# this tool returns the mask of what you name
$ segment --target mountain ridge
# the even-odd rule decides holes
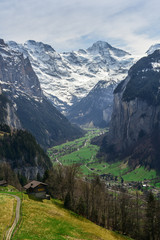
[[[79,102],[82,98],[87,96],[90,91],[99,81],[103,80],[110,81],[114,80],[117,83],[125,77],[129,68],[133,63],[135,61],[133,56],[126,52],[122,50],[114,48],[106,42],[100,41],[94,44],[89,48],[85,50],[81,49],[77,51],[57,53],[51,46],[30,40],[23,44],[18,44],[15,42],[7,42],[12,49],[21,51],[25,56],[30,58],[31,63],[40,81],[42,89],[47,97],[58,109],[64,113],[67,113],[71,106]],[[46,46],[47,46],[47,50],[45,50]]]

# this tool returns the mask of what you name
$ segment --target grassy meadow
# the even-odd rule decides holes
[[[155,170],[151,170],[149,171],[144,168],[145,167],[140,167],[138,168],[137,168],[130,172],[124,175],[123,178],[126,181],[142,181],[146,179],[150,180],[156,178],[157,176],[156,172]]]
[[[105,132],[107,130],[95,129],[88,129],[87,132],[84,137],[77,139],[74,141],[67,142],[58,146],[48,149],[48,154],[54,165],[58,163],[60,163],[64,165],[79,164],[81,165],[82,173],[83,171],[85,175],[90,173],[91,171],[85,165],[91,162],[92,163],[97,162],[96,155],[99,150],[99,147],[91,144],[91,139]]]
[[[64,240],[68,239],[79,240],[111,240],[120,240],[129,239],[120,235],[100,227],[80,216],[70,211],[64,209],[61,201],[55,200],[48,200],[38,201],[29,199],[27,195],[25,195],[22,205],[22,212],[23,214],[22,221],[18,230],[14,235],[13,240],[40,240],[38,239],[45,240]]]
[[[3,239],[3,237],[5,234],[7,230],[12,224],[14,220],[15,215],[16,201],[14,197],[8,195],[2,194],[0,194],[0,239]]]

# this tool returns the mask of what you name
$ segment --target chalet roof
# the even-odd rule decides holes
[[[4,184],[7,184],[7,181],[3,180],[0,181],[0,186]]]
[[[45,184],[45,183],[34,180],[24,186],[25,189],[29,189],[30,188],[34,189],[36,187],[41,184],[45,186],[47,186],[47,184]]]

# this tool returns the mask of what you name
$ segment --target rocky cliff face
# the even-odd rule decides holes
[[[0,107],[1,105],[0,114],[0,123],[2,124],[4,123],[8,125],[13,128],[17,128],[17,129],[21,127],[20,121],[19,120],[16,114],[16,110],[9,100],[8,99],[4,94],[2,90],[2,86],[0,85]],[[3,58],[0,54],[0,84],[2,84],[3,82],[3,73],[4,75],[6,70],[7,71],[6,67],[3,61]],[[0,40],[0,50],[2,55],[4,56],[6,53],[4,49],[4,48],[8,47],[7,46],[1,38]]]
[[[19,119],[18,118],[16,114],[16,111],[13,106],[9,103],[7,103],[6,106],[6,117],[5,117],[3,122],[9,126],[14,129],[17,128],[15,129],[19,129],[21,128],[21,124]]]
[[[124,155],[131,155],[131,158],[133,158],[137,164],[141,161],[153,166],[154,164],[160,165],[157,161],[158,152],[157,149],[157,144],[159,144],[160,122],[160,49],[150,55],[141,59],[129,70],[128,77],[118,85],[114,92],[114,104],[112,117],[108,140],[108,144],[112,145],[116,153]]]
[[[88,95],[79,102],[72,107],[71,108],[68,115],[67,116],[71,121],[77,124],[89,126],[104,127],[108,126],[109,122],[110,122],[112,110],[113,102],[113,92],[117,84],[116,82],[112,81],[99,81],[94,88],[90,91]]]
[[[39,177],[43,177],[43,176],[45,172],[45,170],[49,169],[48,166],[46,168],[38,166],[27,167],[23,166],[24,167],[19,168],[21,167],[17,168],[14,168],[14,171],[15,173],[26,177],[27,180],[30,180],[37,179],[37,175],[41,176]]]
[[[14,128],[18,129],[21,128],[21,124],[19,119],[18,118],[16,114],[16,110],[9,100],[8,99],[2,92],[1,90],[0,97],[0,124],[6,124],[12,128],[14,129]]]
[[[137,98],[128,102],[122,101],[121,95],[120,94],[116,94],[114,100],[114,106],[111,123],[110,132],[110,141],[116,146],[116,150],[120,151],[124,151],[128,148],[132,147],[137,144],[137,142],[142,133],[147,135],[151,134],[156,124],[159,119],[159,115],[160,107],[153,106],[149,106],[146,102],[141,100]]]

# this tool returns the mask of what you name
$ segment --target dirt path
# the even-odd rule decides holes
[[[92,172],[94,171],[90,169],[90,167],[89,169],[87,165],[83,165],[90,171]]]
[[[14,221],[12,225],[9,229],[6,234],[6,240],[10,240],[13,232],[19,220],[20,216],[20,211],[21,201],[19,197],[15,195],[7,194],[8,195],[15,197],[17,201],[16,212],[15,220]]]
[[[58,159],[57,157],[56,160],[62,167],[62,164]]]

